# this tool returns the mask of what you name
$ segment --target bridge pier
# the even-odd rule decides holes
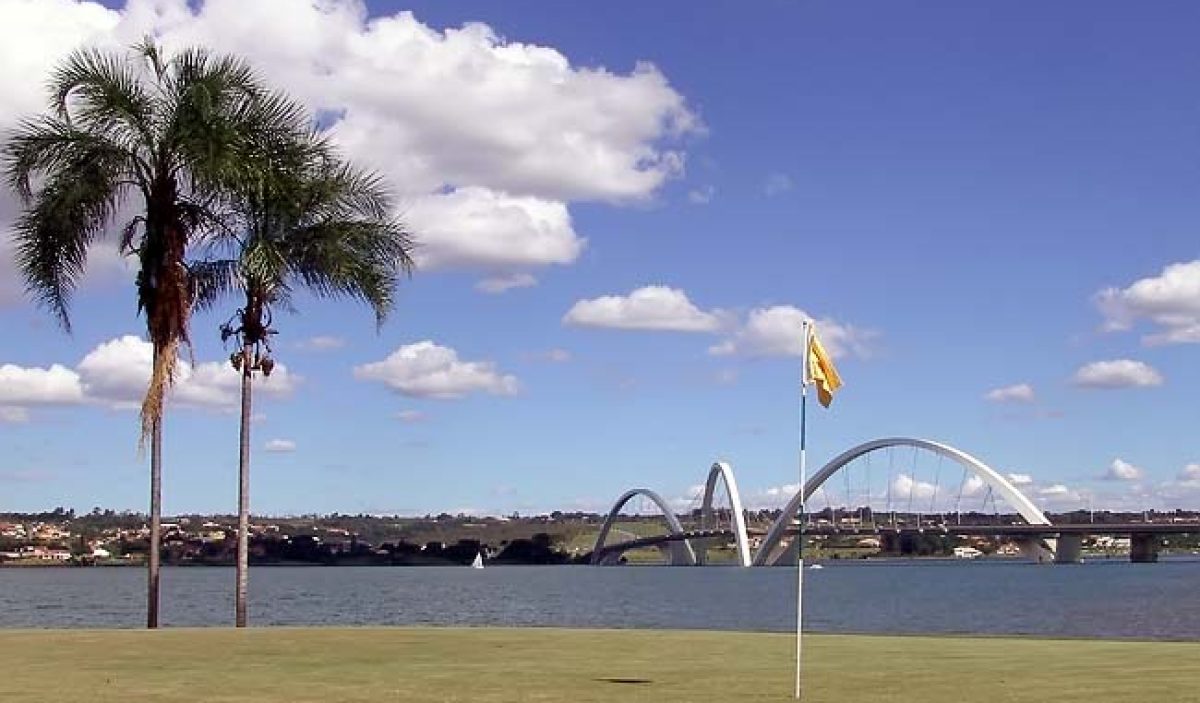
[[[1017,543],[1022,555],[1034,562],[1039,564],[1052,563],[1055,558],[1055,548],[1052,541],[1039,536],[1022,539]]]
[[[1130,561],[1133,563],[1153,563],[1158,561],[1160,541],[1156,535],[1147,533],[1133,533],[1130,537]]]
[[[1057,564],[1075,564],[1080,563],[1082,554],[1082,535],[1078,534],[1061,534],[1057,539],[1054,556],[1054,562]]]

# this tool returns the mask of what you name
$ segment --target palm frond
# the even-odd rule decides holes
[[[70,124],[76,124],[93,133],[105,133],[118,141],[150,143],[155,107],[154,97],[149,93],[127,61],[120,55],[93,48],[74,50],[53,73],[49,82],[52,104],[57,117]]]
[[[348,297],[366,302],[375,313],[377,324],[382,324],[394,305],[394,291],[402,276],[411,274],[413,263],[411,256],[412,236],[397,220],[370,221],[366,220],[327,220],[297,230],[287,239],[286,246],[290,270],[318,297]]]
[[[8,184],[23,200],[28,201],[32,195],[32,182],[37,176],[50,177],[76,169],[82,164],[104,162],[123,179],[128,174],[141,181],[143,169],[134,151],[110,138],[108,134],[79,129],[64,121],[50,116],[23,120],[0,152],[4,163],[5,177]]]
[[[71,295],[84,273],[88,247],[104,230],[105,226],[119,207],[122,193],[116,171],[101,159],[77,164],[75,169],[56,172],[44,185],[33,199],[32,205],[17,220],[14,235],[16,263],[26,282],[27,291],[42,305],[50,310],[69,332],[70,328],[68,309]]]
[[[189,280],[194,308],[199,311],[205,311],[213,308],[220,297],[240,287],[239,261],[231,259],[216,259],[189,263]]]

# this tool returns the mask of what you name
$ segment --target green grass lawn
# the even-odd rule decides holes
[[[283,703],[350,701],[786,701],[792,697],[793,639],[789,635],[690,631],[589,631],[541,629],[291,629],[171,629],[156,631],[0,631],[0,655],[5,666],[0,681],[0,700],[6,703],[184,701]],[[1200,643],[1182,643],[937,637],[810,636],[806,637],[806,699],[812,701],[919,701],[923,703],[1004,701],[1142,703],[1200,701]]]

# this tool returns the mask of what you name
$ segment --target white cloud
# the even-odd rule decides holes
[[[296,443],[290,439],[272,439],[266,442],[263,447],[265,451],[273,453],[289,453],[295,451],[296,447]]]
[[[981,495],[987,488],[985,481],[980,477],[976,475],[972,475],[966,479],[962,484],[961,496],[972,496]]]
[[[1108,468],[1102,478],[1106,480],[1123,481],[1134,481],[1139,480],[1143,477],[1144,473],[1143,469],[1133,465],[1117,457]]]
[[[475,287],[479,291],[490,294],[499,294],[515,288],[531,287],[537,285],[537,280],[533,275],[526,273],[517,273],[517,274],[489,277],[478,282]]]
[[[650,330],[688,332],[714,332],[720,327],[720,316],[715,312],[707,312],[700,309],[691,302],[684,291],[660,285],[653,285],[634,290],[627,296],[609,295],[589,300],[580,300],[573,305],[563,318],[564,324],[579,326],[634,330]]]
[[[1179,478],[1182,481],[1192,482],[1190,481],[1200,482],[1200,463],[1192,463],[1187,465],[1180,471]]]
[[[427,417],[425,413],[420,411],[409,409],[407,410],[398,411],[394,416],[403,423],[415,423],[424,421]]]
[[[804,311],[789,305],[780,305],[767,308],[758,308],[751,311],[744,324],[728,338],[710,348],[709,353],[716,355],[742,355],[755,357],[770,356],[801,356],[803,344],[802,322],[813,318]],[[870,355],[870,343],[878,334],[826,318],[815,322],[820,341],[834,358],[852,355],[863,357]]]
[[[768,175],[764,183],[764,192],[769,198],[789,191],[795,186],[790,176],[783,173],[775,172]]]
[[[151,375],[153,347],[150,343],[131,334],[101,344],[87,354],[79,364],[77,370],[88,399],[118,408],[139,408]],[[237,407],[240,396],[240,374],[227,362],[202,362],[193,367],[186,359],[180,359],[169,401],[184,406],[229,410]],[[295,390],[298,380],[284,364],[277,363],[270,377],[255,376],[254,393],[272,396],[286,396]]]
[[[100,344],[86,354],[74,369],[55,364],[47,369],[21,367],[9,364],[0,367],[0,403],[15,417],[27,416],[27,406],[100,404],[118,409],[139,409],[148,384],[152,366],[152,345],[136,336],[126,335]],[[240,391],[240,375],[226,362],[204,362],[193,367],[188,361],[180,359],[168,402],[179,406],[230,410],[237,407]],[[289,395],[299,382],[282,363],[276,365],[270,378],[256,377],[255,392],[275,396]]]
[[[1021,383],[1019,384],[996,388],[989,391],[985,394],[985,399],[992,402],[1002,403],[1013,402],[1021,402],[1025,403],[1032,402],[1036,399],[1035,392],[1032,386],[1027,383]]]
[[[1044,507],[1048,506],[1056,508],[1076,508],[1082,506],[1085,500],[1084,494],[1079,491],[1061,483],[1056,483],[1039,488],[1036,492],[1038,500]]]
[[[0,404],[15,406],[54,404],[77,404],[83,401],[83,389],[80,384],[78,374],[72,370],[57,364],[53,365],[48,368],[29,368],[8,364],[0,366]]]
[[[910,495],[915,499],[933,497],[938,488],[934,484],[918,480],[911,476],[902,473],[896,476],[892,483],[892,487],[893,495],[901,497],[905,499]]]
[[[1143,362],[1126,359],[1094,362],[1080,368],[1073,377],[1073,383],[1080,387],[1098,389],[1115,389],[1137,387],[1149,387],[1162,385],[1164,379],[1160,373]]]
[[[716,189],[713,185],[708,185],[703,187],[690,190],[687,195],[688,201],[693,204],[701,205],[710,203],[715,195]]]
[[[491,361],[470,362],[460,361],[455,350],[427,340],[400,347],[384,360],[354,367],[355,378],[383,383],[391,389],[405,396],[444,399],[455,399],[477,392],[495,395],[515,395],[520,388],[515,376],[499,373]]]
[[[1125,288],[1110,287],[1097,294],[1095,300],[1105,318],[1105,328],[1109,330],[1129,330],[1140,319],[1148,320],[1162,328],[1159,332],[1143,337],[1143,342],[1150,345],[1177,343],[1200,343],[1200,260],[1167,265],[1158,276],[1142,279]]]
[[[798,491],[799,483],[774,486],[763,489],[742,493],[744,506],[749,510],[782,508]]]
[[[651,199],[665,181],[682,174],[685,158],[679,146],[683,137],[704,132],[700,122],[659,69],[642,61],[626,72],[574,64],[556,48],[505,39],[480,22],[442,30],[422,23],[409,11],[369,18],[366,5],[358,0],[129,0],[121,10],[108,11],[96,3],[65,0],[5,1],[0,33],[0,130],[13,126],[16,116],[44,109],[43,83],[50,69],[71,49],[85,42],[123,48],[149,34],[171,49],[199,44],[246,57],[272,82],[324,117],[333,137],[353,161],[380,170],[407,205],[403,214],[422,241],[421,263],[428,267],[568,264],[577,258],[584,242],[572,230],[566,204],[577,201],[630,202]],[[8,207],[0,215],[0,231],[13,214]]]
[[[419,267],[426,270],[449,268],[499,268],[573,263],[580,255],[586,243],[573,229],[570,215],[564,203],[531,196],[516,197],[474,185],[450,192],[418,199],[405,214],[405,220],[419,235],[419,245],[414,255]]]
[[[301,349],[315,351],[325,351],[339,349],[345,347],[346,343],[346,339],[336,336],[322,335],[318,335],[297,343],[296,346]]]
[[[1031,475],[1022,473],[1009,473],[1005,476],[1013,486],[1019,487],[1032,485],[1034,481]]]

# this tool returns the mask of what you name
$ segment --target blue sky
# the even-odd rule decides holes
[[[534,2],[333,4],[322,16],[308,2],[272,0],[273,23],[240,25],[232,2],[110,2],[112,10],[64,0],[57,3],[0,2],[9,61],[30,61],[1,99],[0,124],[39,108],[37,73],[81,41],[118,47],[152,30],[170,46],[199,41],[249,56],[266,78],[344,121],[333,128],[350,156],[388,175],[417,234],[427,236],[425,268],[403,287],[397,312],[377,334],[366,311],[347,303],[300,300],[300,314],[279,316],[276,356],[288,368],[283,387],[255,398],[254,510],[268,513],[598,510],[635,483],[683,498],[715,458],[732,461],[744,494],[769,505],[771,489],[795,482],[798,360],[789,354],[786,324],[801,309],[819,320],[847,384],[830,411],[814,412],[809,445],[814,464],[868,438],[905,434],[948,441],[1008,473],[1028,475],[1046,508],[1200,506],[1196,396],[1200,381],[1200,144],[1200,53],[1193,36],[1200,9],[1191,4],[1056,3],[1052,6],[997,3],[607,3],[601,8]],[[0,356],[10,379],[0,431],[1,510],[63,505],[145,509],[147,483],[129,391],[103,362],[137,357],[135,339],[81,362],[103,344],[141,332],[129,275],[106,247],[76,302],[71,337],[23,299],[5,263]],[[233,511],[236,482],[236,422],[225,386],[199,381],[167,419],[165,511]],[[216,326],[233,310],[194,318],[196,362],[223,358]],[[35,371],[63,366],[65,392]],[[3,228],[17,209],[11,199],[0,201]]]

